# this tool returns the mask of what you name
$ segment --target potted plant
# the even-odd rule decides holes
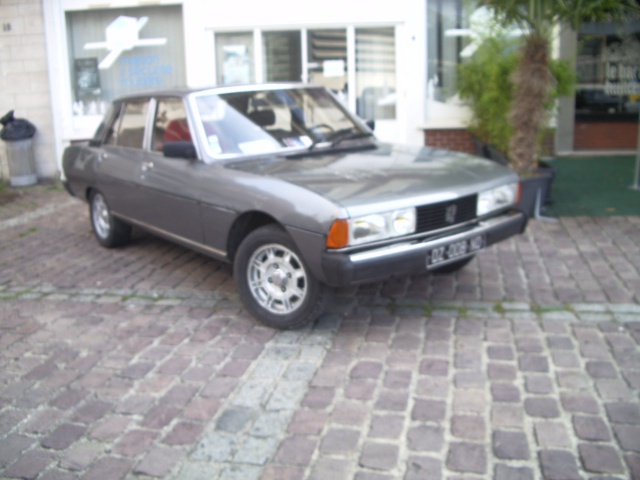
[[[495,14],[497,23],[504,28],[518,27],[523,33],[522,41],[514,71],[511,76],[512,88],[512,97],[507,118],[513,131],[509,141],[508,154],[511,168],[523,178],[535,178],[539,165],[539,151],[540,139],[548,118],[549,105],[555,95],[562,93],[554,71],[551,53],[551,43],[554,27],[565,23],[577,31],[584,22],[601,22],[605,21],[618,22],[628,20],[630,15],[638,15],[640,8],[636,0],[480,0],[478,4],[491,8]]]
[[[472,119],[469,128],[475,139],[477,153],[500,163],[512,165],[509,158],[510,143],[514,133],[514,126],[509,116],[513,100],[514,90],[512,78],[518,64],[521,39],[514,37],[510,37],[503,32],[494,30],[490,35],[483,39],[475,52],[468,61],[459,67],[457,86],[460,97],[468,103],[472,112]],[[521,172],[514,168],[521,176],[525,185],[523,203],[528,214],[533,215],[538,189],[542,188],[541,198],[548,201],[555,170],[539,161],[533,174]],[[552,60],[550,66],[554,82],[550,93],[545,103],[545,125],[550,118],[559,96],[570,94],[575,84],[575,75],[569,63],[561,60]],[[541,128],[540,133],[537,137],[535,151],[539,152],[545,130]]]

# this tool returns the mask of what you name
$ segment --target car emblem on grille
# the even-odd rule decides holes
[[[445,211],[445,219],[446,223],[451,224],[455,223],[457,211],[458,208],[456,204],[451,204],[453,205],[448,206]]]

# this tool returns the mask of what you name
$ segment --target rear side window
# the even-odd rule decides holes
[[[143,147],[143,142],[148,110],[149,110],[149,99],[126,102],[121,108],[115,119],[112,126],[105,139],[105,143],[107,144],[140,149]]]

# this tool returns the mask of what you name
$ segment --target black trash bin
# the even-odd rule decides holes
[[[0,133],[0,139],[5,141],[11,186],[28,186],[37,183],[36,167],[33,149],[33,139],[36,129],[32,123],[24,119],[18,119],[14,117],[14,112],[12,109],[0,119],[0,123],[3,127]]]

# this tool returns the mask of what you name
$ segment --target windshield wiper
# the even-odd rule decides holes
[[[374,133],[368,132],[356,132],[350,131],[352,132],[346,132],[335,139],[331,142],[331,147],[334,147],[341,142],[345,140],[352,140],[362,138],[372,137]]]
[[[327,142],[331,142],[331,148],[338,144],[344,140],[348,140],[373,136],[372,132],[366,132],[356,131],[354,127],[349,127],[338,130],[330,132],[329,134],[323,137],[317,139],[309,146],[308,151],[312,151],[318,144]]]

